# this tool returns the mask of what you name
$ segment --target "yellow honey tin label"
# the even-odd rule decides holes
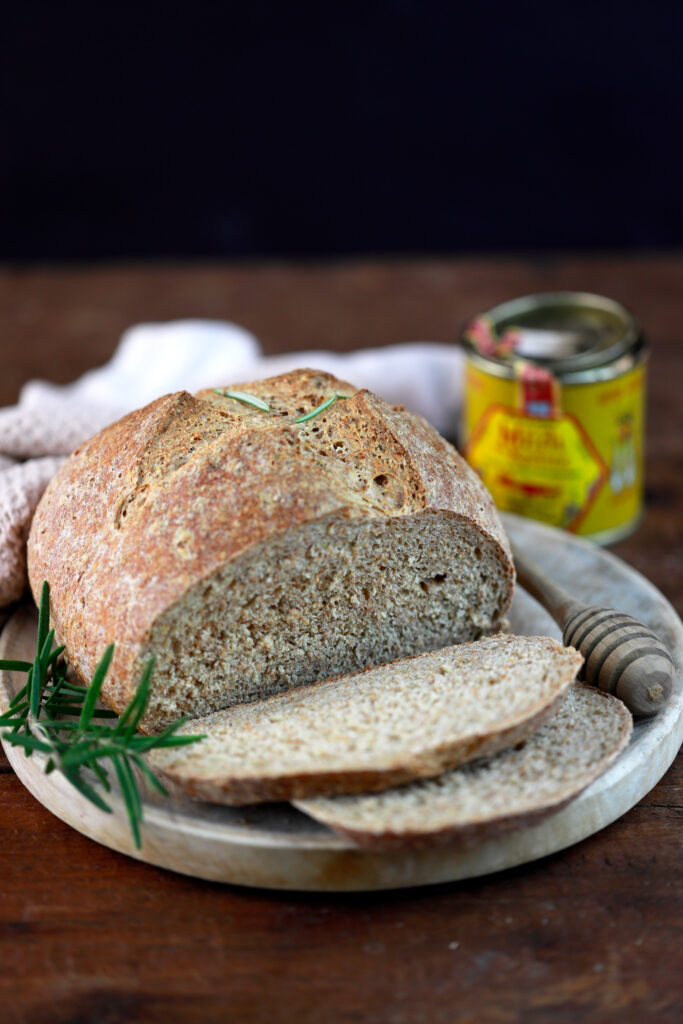
[[[609,539],[636,521],[642,508],[645,366],[641,363],[622,375],[606,380],[561,383],[547,373],[525,380],[523,373],[511,378],[493,375],[468,360],[466,372],[464,437],[466,457],[485,482],[499,508],[548,522],[576,533]]]

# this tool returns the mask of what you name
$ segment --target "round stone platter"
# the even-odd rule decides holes
[[[357,891],[398,888],[460,880],[513,867],[556,852],[591,835],[628,811],[658,782],[672,762],[683,740],[683,625],[670,604],[652,584],[613,555],[562,531],[514,516],[505,516],[505,526],[513,540],[531,555],[540,568],[578,598],[590,604],[615,607],[641,620],[665,642],[678,669],[672,698],[656,717],[636,723],[631,743],[609,770],[562,811],[534,826],[473,846],[442,846],[418,850],[364,851],[285,804],[232,808],[144,793],[143,848],[135,849],[121,797],[115,790],[106,797],[114,813],[103,813],[79,794],[58,771],[45,775],[43,754],[26,757],[21,748],[2,743],[9,760],[24,785],[46,808],[85,835],[120,852],[173,871],[215,881],[266,888],[320,891]],[[0,638],[0,658],[33,660],[37,623],[36,608],[22,607],[7,624]],[[509,617],[515,634],[560,636],[559,628],[539,605],[518,587]],[[0,708],[4,709],[23,679],[13,672],[0,672]]]

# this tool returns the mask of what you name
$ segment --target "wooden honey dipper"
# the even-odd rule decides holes
[[[654,715],[669,698],[673,685],[674,666],[671,656],[662,642],[649,628],[630,616],[611,608],[589,606],[574,598],[547,576],[513,544],[513,555],[519,582],[550,614],[562,630],[564,644],[576,648],[585,658],[581,676],[585,681],[619,697],[635,716]]]

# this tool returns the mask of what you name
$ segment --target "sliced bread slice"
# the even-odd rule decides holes
[[[187,747],[154,751],[149,763],[167,782],[200,799],[234,805],[323,794],[378,791],[418,778],[432,777],[465,762],[495,752],[526,737],[545,720],[578,671],[583,659],[577,652],[545,637],[520,637],[502,634],[469,643],[445,648],[290,691],[264,701],[241,705],[186,723],[179,734],[204,733],[206,739]]]
[[[549,721],[527,739],[491,757],[463,766],[431,780],[415,782],[377,794],[314,799],[294,802],[300,810],[364,847],[377,849],[409,846],[418,847],[451,842],[472,843],[507,832],[557,812],[603,772],[627,744],[632,730],[632,718],[621,701],[591,687],[578,684],[572,686]]]

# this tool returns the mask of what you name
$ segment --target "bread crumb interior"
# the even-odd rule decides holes
[[[429,510],[410,516],[327,516],[252,547],[208,578],[193,586],[155,622],[137,660],[138,672],[152,653],[156,658],[155,676],[165,681],[163,687],[152,691],[147,717],[160,729],[184,713],[198,717],[234,704],[250,702],[315,681],[475,638],[498,629],[506,581],[500,572],[498,548],[487,537],[452,513]]]

